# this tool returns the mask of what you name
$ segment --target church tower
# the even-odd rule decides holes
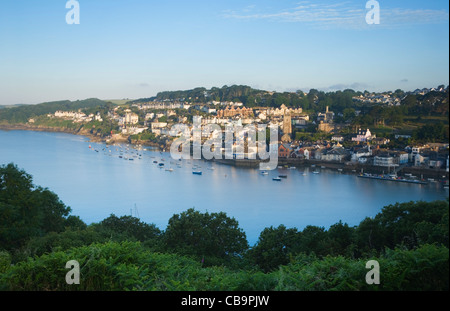
[[[284,107],[283,112],[283,122],[282,129],[283,133],[282,140],[284,142],[290,142],[292,141],[291,137],[292,131],[292,126],[291,115],[289,111],[286,107]]]

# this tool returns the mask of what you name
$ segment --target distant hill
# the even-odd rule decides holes
[[[0,109],[9,108],[17,107],[27,105],[25,104],[16,104],[14,105],[0,105]]]
[[[26,123],[29,119],[39,115],[52,114],[59,110],[70,111],[87,108],[92,108],[106,105],[107,102],[94,98],[89,99],[74,101],[65,100],[63,101],[48,102],[34,105],[26,105],[16,106],[9,108],[5,108],[0,110],[0,121],[7,121],[11,123]]]
[[[133,100],[127,99],[108,99],[103,101],[108,102],[110,102],[117,105],[121,105],[126,104],[131,101]]]
[[[186,101],[196,103],[205,103],[211,101],[217,101],[224,102],[228,101],[241,102],[245,104],[247,103],[249,97],[265,94],[269,92],[251,88],[251,87],[243,85],[234,85],[232,86],[224,86],[221,88],[214,87],[209,90],[203,87],[200,87],[189,90],[167,91],[158,93],[156,96],[148,98],[144,98],[133,101],[130,103],[138,103],[147,102],[155,100],[160,101],[168,100],[175,101]]]

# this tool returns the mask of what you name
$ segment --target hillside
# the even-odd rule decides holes
[[[29,119],[35,117],[48,114],[54,114],[57,110],[69,111],[71,110],[76,111],[80,109],[91,108],[107,105],[107,102],[94,98],[89,99],[74,101],[64,100],[62,101],[48,102],[35,105],[24,105],[0,110],[0,122],[17,123],[27,123]]]

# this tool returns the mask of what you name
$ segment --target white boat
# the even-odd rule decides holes
[[[314,174],[320,174],[318,173],[320,172],[316,171],[311,172]]]
[[[262,171],[261,174],[263,175],[267,175],[270,174],[266,171]]]

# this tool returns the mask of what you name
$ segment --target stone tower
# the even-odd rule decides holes
[[[283,134],[282,139],[283,142],[290,142],[292,141],[291,137],[292,131],[292,126],[291,115],[289,111],[286,107],[282,107],[283,111],[283,121],[282,130]]]

